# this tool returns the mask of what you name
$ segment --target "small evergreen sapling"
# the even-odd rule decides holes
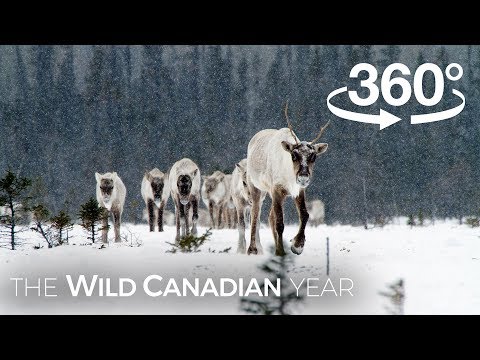
[[[472,228],[480,226],[480,219],[477,217],[470,217],[466,219],[466,224],[472,227]]]
[[[425,218],[422,210],[422,209],[420,209],[418,215],[418,223],[421,227],[422,225],[423,227]]]
[[[412,227],[416,225],[415,218],[413,214],[410,214],[407,221],[407,225],[410,225]]]
[[[3,231],[0,234],[5,233],[8,234],[10,246],[12,250],[15,250],[16,242],[15,235],[20,232],[26,230],[18,227],[17,223],[21,220],[22,214],[19,210],[18,204],[24,203],[28,198],[26,192],[33,182],[29,179],[24,177],[19,177],[9,170],[8,170],[6,175],[0,181],[0,207],[3,207],[7,210],[5,214],[0,214],[0,224],[7,229],[4,233]],[[24,214],[26,209],[25,208],[23,212]]]
[[[99,206],[98,202],[95,198],[91,197],[85,204],[81,205],[81,209],[79,213],[79,219],[80,217],[82,227],[88,232],[88,239],[95,243],[95,240],[98,235],[98,231],[103,230],[103,228],[99,228],[98,225],[104,218],[108,216],[107,210]]]
[[[269,280],[275,284],[280,278],[281,288],[280,297],[270,292],[268,297],[243,297],[240,299],[241,303],[241,309],[247,313],[262,315],[289,315],[293,313],[294,306],[304,300],[304,296],[299,294],[297,295],[297,291],[287,277],[287,273],[294,263],[294,259],[292,254],[288,253],[284,256],[276,256],[274,245],[270,249],[271,254],[268,260],[259,267],[265,274],[269,276]],[[259,287],[264,288],[264,282]]]
[[[379,292],[379,294],[389,299],[391,306],[385,306],[386,310],[393,315],[404,315],[404,310],[405,292],[404,283],[403,279],[399,279],[398,281],[388,286],[388,291],[383,292]]]
[[[57,231],[56,237],[59,244],[68,243],[69,239],[69,232],[73,227],[73,223],[71,222],[71,218],[63,209],[58,215],[51,218],[52,227]]]
[[[178,251],[185,253],[200,252],[199,248],[208,240],[212,233],[210,227],[204,234],[198,237],[191,234],[182,237],[178,242],[174,243],[166,242],[173,247],[169,250],[166,251],[170,253],[175,253]]]

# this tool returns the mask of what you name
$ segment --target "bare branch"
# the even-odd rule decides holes
[[[288,127],[290,131],[292,136],[294,139],[296,144],[298,145],[298,142],[296,137],[293,132],[292,126],[289,120],[288,113],[288,100],[287,100],[285,108],[285,116],[287,121]]]
[[[320,130],[319,134],[317,136],[314,140],[312,140],[311,144],[313,144],[320,139],[323,134],[323,133],[330,123],[330,119]]]

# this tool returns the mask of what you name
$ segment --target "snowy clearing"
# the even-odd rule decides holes
[[[210,240],[203,245],[199,253],[165,253],[171,247],[167,242],[174,242],[175,228],[166,226],[163,233],[149,233],[147,224],[137,225],[123,224],[121,234],[134,233],[142,240],[142,246],[132,247],[125,242],[120,245],[111,243],[107,248],[99,249],[100,244],[86,245],[86,233],[76,225],[69,245],[48,249],[39,237],[32,232],[22,233],[28,239],[16,252],[0,247],[0,314],[241,314],[239,296],[225,297],[149,297],[140,291],[130,298],[108,297],[72,297],[65,279],[65,274],[90,276],[94,274],[115,279],[122,277],[133,278],[140,286],[147,275],[158,274],[165,278],[245,278],[256,277],[259,281],[265,277],[257,266],[267,259],[268,254],[253,256],[236,254],[237,230],[214,230]],[[367,230],[361,227],[343,226],[331,226],[307,227],[304,254],[295,257],[295,264],[289,274],[292,279],[320,278],[322,285],[326,278],[326,237],[330,238],[330,277],[335,285],[340,278],[350,278],[354,281],[353,297],[328,295],[308,298],[297,308],[297,314],[387,314],[388,299],[378,294],[398,279],[405,280],[405,294],[404,313],[409,314],[480,314],[480,288],[477,283],[480,270],[480,231],[454,221],[438,222],[434,225],[410,228],[402,218],[395,224]],[[34,290],[28,297],[22,296],[15,297],[15,284],[11,277],[26,277],[31,280],[48,277],[57,279],[57,297],[38,297]],[[264,250],[273,243],[270,228],[263,226],[260,233]],[[296,233],[296,226],[285,226],[285,239],[291,239]],[[37,250],[32,246],[40,243],[45,247]],[[229,253],[217,253],[231,246]],[[199,235],[207,229],[199,228]],[[113,237],[113,230],[108,234]]]

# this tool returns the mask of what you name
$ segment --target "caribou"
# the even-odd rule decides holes
[[[225,180],[227,187],[227,192],[224,205],[224,215],[225,219],[224,220],[228,228],[232,229],[236,228],[237,224],[237,215],[236,208],[234,204],[231,192],[233,174],[225,174]]]
[[[201,190],[202,199],[210,214],[211,226],[213,228],[222,228],[223,213],[226,207],[229,194],[229,185],[227,176],[222,171],[216,171],[209,176],[203,176],[203,184]]]
[[[176,235],[176,241],[180,241],[180,227],[182,231],[182,236],[190,235],[189,220],[189,211],[191,206],[193,211],[192,220],[192,224],[191,234],[197,235],[198,205],[200,194],[200,171],[197,165],[191,159],[183,158],[175,163],[170,170],[169,177],[169,184],[172,198],[175,204],[175,212],[177,232]]]
[[[163,217],[164,209],[168,200],[170,193],[168,178],[168,174],[162,172],[157,168],[155,168],[150,171],[145,172],[141,185],[141,194],[146,206],[148,213],[148,220],[151,233],[155,230],[155,218],[157,221],[158,231],[163,232]]]
[[[109,215],[113,215],[115,238],[115,242],[121,242],[120,233],[121,216],[122,216],[126,195],[126,188],[120,177],[118,176],[116,172],[101,174],[97,172],[95,174],[97,184],[96,185],[96,194],[99,205],[107,210]],[[108,243],[108,217],[103,217],[102,236],[102,240],[104,243]]]
[[[308,213],[310,214],[309,220],[312,225],[316,227],[324,223],[325,215],[325,207],[324,202],[319,199],[315,199],[317,200],[308,201],[306,204]]]
[[[251,215],[251,238],[247,254],[255,254],[259,253],[260,242],[257,238],[262,204],[267,192],[272,201],[269,217],[269,222],[275,242],[275,254],[281,256],[285,255],[283,240],[284,223],[283,214],[284,199],[288,196],[294,197],[300,223],[298,232],[292,241],[291,251],[298,255],[302,253],[305,241],[305,229],[309,216],[305,202],[305,189],[311,182],[314,163],[317,157],[328,149],[328,143],[316,143],[321,137],[329,124],[329,122],[321,128],[319,133],[312,142],[302,141],[295,135],[288,117],[288,102],[284,110],[288,128],[261,130],[253,136],[248,145],[247,156],[247,183],[253,200]]]

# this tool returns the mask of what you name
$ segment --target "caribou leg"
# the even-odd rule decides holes
[[[114,220],[114,224],[115,242],[117,243],[121,242],[120,231],[121,219],[121,215],[119,210],[114,210],[113,213]]]
[[[266,192],[261,192],[260,196],[260,200],[259,209],[257,220],[256,235],[256,242],[258,253],[259,254],[263,254],[263,248],[260,239],[260,235],[259,233],[261,225],[261,215],[263,204],[264,201],[266,196]]]
[[[226,217],[227,228],[230,229],[232,228],[231,210],[231,209],[228,208],[228,205],[226,205],[225,217]]]
[[[180,230],[181,224],[180,211],[180,207],[181,205],[178,199],[175,199],[175,209],[176,227],[176,237],[175,239],[177,243],[180,239]]]
[[[102,242],[104,243],[108,243],[108,230],[109,224],[108,226],[109,213],[108,213],[103,217],[102,222]]]
[[[158,230],[159,232],[163,232],[163,215],[165,204],[165,203],[166,202],[162,201],[158,210],[157,220]]]
[[[305,228],[309,218],[309,215],[305,203],[305,190],[301,188],[299,195],[295,199],[296,206],[299,217],[300,223],[299,231],[293,240],[293,244],[291,246],[291,251],[295,254],[300,255],[303,251],[305,240]]]
[[[269,224],[274,238],[275,244],[276,247],[278,240],[278,238],[276,230],[276,221],[274,208],[273,204],[271,205],[269,216]]]
[[[189,219],[190,213],[191,202],[190,201],[184,206],[185,212],[185,220],[184,218],[185,224],[185,229],[187,237],[189,235],[190,235]]]
[[[222,227],[222,222],[223,218],[222,220],[223,210],[223,204],[219,204],[218,207],[218,229],[221,229]]]
[[[198,200],[196,196],[192,196],[191,200],[192,206],[193,215],[192,216],[192,231],[191,229],[192,235],[196,236],[197,234],[197,230],[198,210]]]
[[[238,220],[238,218],[237,213],[235,208],[231,210],[232,214],[233,223],[232,226],[233,229],[237,228]]]
[[[185,221],[186,217],[185,210],[185,206],[179,202],[180,216],[181,231],[181,235],[182,237],[186,235],[186,230],[185,225],[186,225]]]
[[[215,224],[214,215],[214,204],[212,200],[210,200],[209,203],[209,211],[211,223],[211,227],[214,229],[216,228]]]
[[[244,254],[245,254],[246,243],[245,234],[245,220],[244,216],[245,210],[243,206],[239,205],[236,209],[238,217],[238,229],[239,235],[237,249],[237,253]]]
[[[272,202],[272,207],[274,212],[275,218],[275,228],[271,230],[273,230],[276,235],[276,246],[275,255],[280,256],[284,256],[285,254],[283,242],[284,221],[283,216],[283,209],[284,201],[286,196],[286,192],[282,189],[275,189],[273,193]]]
[[[154,214],[154,204],[153,200],[149,199],[147,203],[148,217],[149,226],[150,232],[154,232],[155,225],[154,224],[154,219],[155,215]]]
[[[253,186],[252,185],[251,194],[253,201],[251,215],[251,235],[250,244],[246,254],[257,254],[258,252],[256,244],[256,238],[257,232],[258,222],[260,207],[260,201],[261,191]]]
[[[250,245],[247,252],[249,254],[262,254],[263,250],[260,241],[259,231],[260,227],[260,222],[261,208],[265,195],[258,189],[251,185],[252,189],[251,193],[253,202],[251,213],[251,236]]]

